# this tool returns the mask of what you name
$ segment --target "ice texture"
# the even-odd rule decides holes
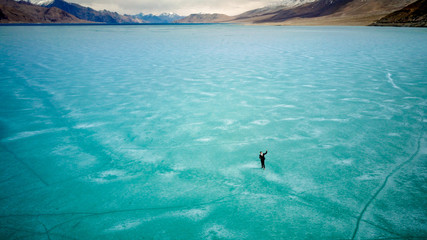
[[[427,78],[427,33],[424,29],[360,27],[294,27],[214,25],[73,26],[0,26],[0,239],[420,239],[427,238],[427,154],[426,118]],[[261,170],[258,153],[267,149],[266,170]]]

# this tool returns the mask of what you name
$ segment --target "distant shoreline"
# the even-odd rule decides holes
[[[229,25],[252,26],[266,26],[289,27],[368,27],[373,28],[371,27],[386,28],[426,28],[424,27],[408,26],[386,25],[290,25],[274,23],[265,23],[261,24],[247,23],[0,23],[0,27],[3,26],[191,26],[214,25]]]
[[[0,26],[117,26],[138,25],[223,25],[232,24],[239,25],[243,25],[245,24],[225,23],[0,23]]]

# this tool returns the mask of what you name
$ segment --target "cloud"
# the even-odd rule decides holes
[[[142,12],[145,13],[152,13],[157,14],[165,12],[174,12],[183,15],[188,15],[192,13],[197,13],[201,12],[206,13],[222,13],[230,15],[236,15],[245,11],[265,6],[271,4],[273,0],[69,0],[73,2],[99,10],[103,10],[116,11],[122,14],[134,14]]]

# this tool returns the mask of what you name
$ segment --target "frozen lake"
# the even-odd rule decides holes
[[[0,239],[390,239],[427,238],[427,29],[358,27],[288,27],[221,25],[152,25],[148,26],[0,26]],[[261,170],[258,153],[267,149],[266,170]]]

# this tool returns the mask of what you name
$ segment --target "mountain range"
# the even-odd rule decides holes
[[[291,2],[295,4],[280,4],[252,10],[243,13],[229,18],[225,20],[221,19],[215,19],[214,22],[228,22],[232,23],[282,25],[369,25],[394,11],[398,11],[417,0],[320,0],[312,1],[308,1]],[[204,14],[197,16],[192,16],[192,19],[203,19]],[[189,22],[190,19],[183,19],[179,22]],[[421,13],[426,11],[421,9]]]
[[[147,14],[140,13],[138,14],[133,16],[142,20],[149,23],[171,23],[184,18],[184,16],[181,16],[175,13],[163,13],[159,15]]]
[[[27,2],[17,2],[13,0],[0,0],[0,23],[89,23],[89,21],[84,20],[80,19],[73,15],[56,7],[48,8],[31,4]]]
[[[105,23],[109,24],[138,23],[169,23],[185,17],[172,13],[165,13],[158,15],[149,14],[145,15],[141,13],[136,15],[123,15],[106,10],[98,11],[88,7],[85,7],[75,3],[70,3],[63,0],[30,0],[24,1],[4,0],[0,0],[0,23]],[[52,14],[57,12],[57,20]]]
[[[167,14],[155,15],[151,14],[123,15],[105,10],[99,11],[73,3],[69,3],[63,0],[30,0],[17,2],[12,0],[0,0],[0,23],[66,23],[78,23],[91,22],[115,24],[130,23],[168,23],[172,22],[181,23],[235,23],[281,25],[355,25],[398,26],[426,26],[427,13],[426,0],[298,0],[283,0],[278,3],[245,12],[235,16],[229,16],[217,13],[213,14],[192,14],[186,17],[175,14]]]
[[[175,21],[177,23],[215,23],[228,22],[233,20],[234,18],[224,14],[215,13],[213,14],[205,14],[199,13],[201,14],[192,14],[182,19]]]
[[[41,6],[48,8],[56,7],[65,11],[77,17],[77,18],[89,21],[113,24],[124,23],[143,23],[146,22],[136,17],[125,15],[121,15],[115,12],[111,12],[106,10],[98,11],[88,7],[84,7],[78,4],[73,3],[69,3],[65,1],[61,0],[54,0],[52,1],[41,1]]]

